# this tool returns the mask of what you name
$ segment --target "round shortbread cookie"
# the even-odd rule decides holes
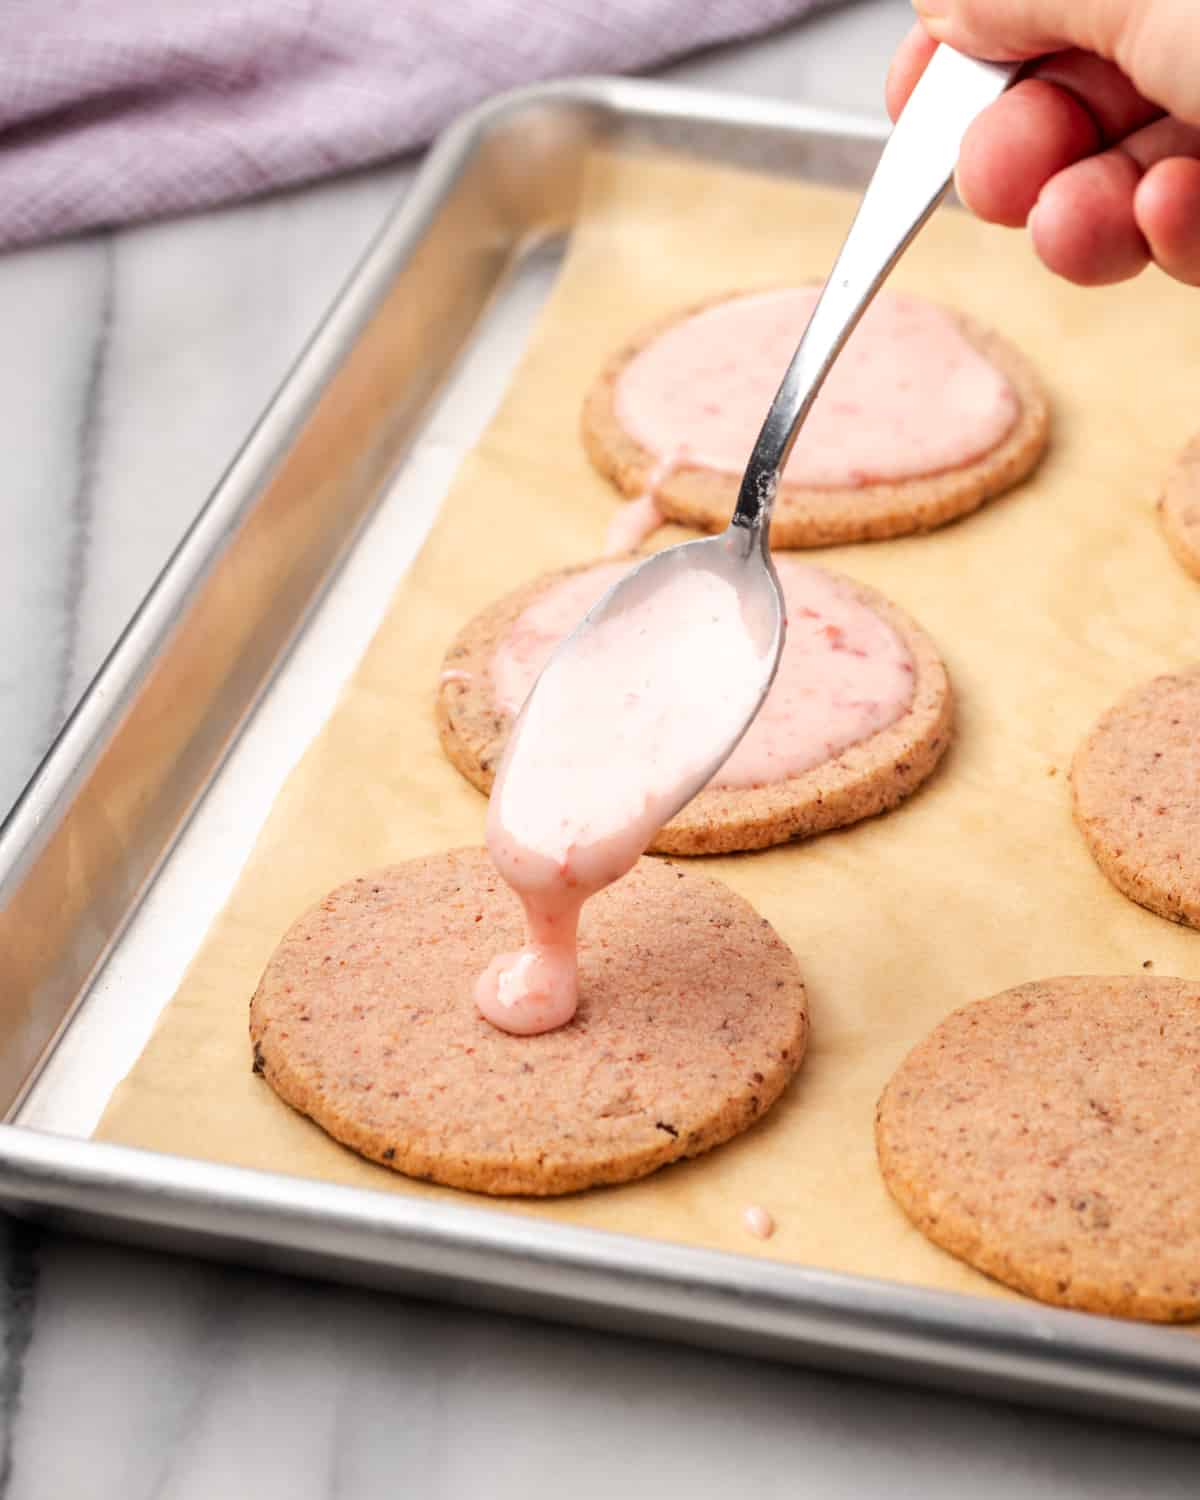
[[[1093,1312],[1168,1323],[1200,1318],[1200,1197],[1195,1190],[1200,1144],[1200,983],[1167,978],[1067,977],[1026,984],[956,1010],[908,1055],[885,1088],[877,1110],[876,1139],[882,1175],[894,1198],[926,1237],[986,1274],[1039,1300]]]
[[[1172,921],[1200,928],[1200,845],[1195,834],[1200,825],[1200,667],[1161,676],[1134,690],[1107,712],[1075,754],[1070,774],[1074,816],[1093,858],[1116,888],[1137,903]]]
[[[702,1153],[749,1127],[770,1107],[799,1066],[808,1040],[805,992],[793,954],[742,898],[708,876],[643,859],[630,874],[586,903],[580,927],[579,1009],[571,1024],[526,1038],[499,1031],[480,1016],[473,1001],[473,982],[497,953],[518,948],[525,939],[521,907],[482,849],[464,849],[388,867],[339,887],[290,928],[268,965],[249,1009],[255,1066],[280,1096],[354,1151],[408,1175],[482,1193],[543,1196],[636,1179],[670,1162]]]
[[[1040,380],[1026,357],[1007,340],[958,312],[951,314],[961,333],[1007,378],[1019,405],[1015,423],[995,447],[959,467],[901,480],[869,482],[855,487],[819,488],[783,480],[776,495],[770,541],[776,549],[804,548],[894,537],[931,530],[969,513],[1025,478],[1041,459],[1049,434],[1049,405]],[[622,424],[616,408],[616,386],[626,366],[667,329],[715,305],[749,294],[734,293],[693,305],[643,330],[611,357],[585,399],[581,427],[582,440],[592,464],[627,497],[643,494],[662,458],[644,447]],[[656,505],[665,518],[711,532],[726,528],[735,503],[742,474],[680,464],[655,487]]]
[[[892,724],[811,769],[778,782],[756,787],[706,787],[655,836],[651,852],[681,855],[727,853],[759,849],[836,828],[891,809],[929,777],[949,745],[954,705],[948,677],[933,642],[913,620],[873,589],[827,570],[816,570],[835,579],[890,626],[906,647],[914,667],[914,695],[910,709]],[[446,654],[436,702],[437,723],[444,751],[459,771],[480,790],[488,794],[512,722],[494,696],[489,667],[494,652],[526,608],[545,591],[585,568],[571,568],[542,576],[487,607],[462,630]]]
[[[1170,476],[1158,504],[1159,517],[1168,545],[1181,566],[1193,576],[1200,578],[1200,437],[1196,437],[1184,450]]]

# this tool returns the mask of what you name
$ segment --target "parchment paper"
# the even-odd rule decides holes
[[[1197,656],[1200,591],[1167,554],[1152,505],[1172,456],[1200,423],[1200,297],[1155,274],[1100,293],[1069,288],[1039,269],[1021,237],[943,211],[904,259],[894,283],[961,308],[1007,332],[1038,362],[1054,398],[1053,449],[1033,481],[931,536],[828,550],[818,560],[875,585],[913,613],[941,644],[959,699],[957,740],[936,778],[893,814],[795,846],[705,864],[753,902],[797,952],[811,993],[812,1049],[795,1083],[760,1126],[713,1153],[635,1184],[543,1203],[502,1203],[521,1213],[943,1288],[999,1294],[988,1280],[926,1243],[889,1199],[876,1170],[872,1130],[876,1096],[905,1051],[953,1007],[1028,979],[1066,973],[1142,972],[1200,978],[1200,936],[1139,909],[1111,889],[1087,854],[1069,816],[1067,763],[1098,714],[1128,687]],[[484,603],[540,571],[595,556],[617,501],[585,461],[576,432],[583,393],[608,352],[646,321],[711,293],[824,276],[849,222],[855,195],[661,159],[595,158],[585,208],[557,286],[499,413],[461,470],[438,522],[332,718],[285,786],[235,892],[96,1133],[102,1139],[385,1190],[497,1204],[409,1181],[359,1159],[281,1103],[250,1068],[246,1005],[272,949],[288,925],[331,886],[374,865],[482,840],[485,802],[442,758],[430,711],[442,653],[456,629]],[[765,1244],[742,1229],[741,1208],[761,1202],[779,1223]]]

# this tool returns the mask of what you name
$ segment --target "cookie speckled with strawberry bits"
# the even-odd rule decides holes
[[[1200,928],[1200,711],[1200,667],[1181,672],[1160,676],[1131,692],[1102,717],[1075,755],[1071,771],[1074,818],[1093,857],[1109,880],[1126,896],[1164,918]]]
[[[474,981],[497,953],[519,947],[524,931],[520,905],[482,850],[464,849],[388,867],[339,887],[290,929],[268,965],[249,1009],[254,1067],[280,1097],[349,1148],[398,1172],[481,1193],[544,1196],[639,1178],[672,1161],[702,1153],[748,1128],[770,1108],[802,1062],[808,1033],[805,991],[794,955],[744,900],[708,876],[649,859],[587,903],[580,926],[579,1011],[567,1027],[522,1038],[498,1030],[480,1016],[473,999]]]
[[[909,1054],[883,1092],[877,1111],[876,1140],[883,1179],[902,1209],[928,1239],[997,1280],[1047,1303],[1148,1321],[1179,1322],[1200,1319],[1200,1088],[1200,985],[1197,981],[1139,977],[1067,977],[1026,984],[955,1011]]]
[[[1184,450],[1168,480],[1158,504],[1159,518],[1170,549],[1181,566],[1194,577],[1200,578],[1200,437],[1196,437]]]

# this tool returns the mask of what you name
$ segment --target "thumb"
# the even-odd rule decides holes
[[[1158,107],[1191,123],[1200,123],[1200,69],[1195,62],[1200,49],[1200,11],[1192,0],[913,0],[926,30],[937,40],[974,56],[998,61],[1030,58],[1073,47],[1098,55],[1119,66],[1141,94]]]

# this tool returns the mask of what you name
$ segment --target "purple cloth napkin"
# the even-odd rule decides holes
[[[637,69],[709,45],[778,27],[826,0],[389,0],[4,0],[0,5],[0,247],[229,201],[379,160],[423,143],[463,109],[500,90],[551,77]]]

